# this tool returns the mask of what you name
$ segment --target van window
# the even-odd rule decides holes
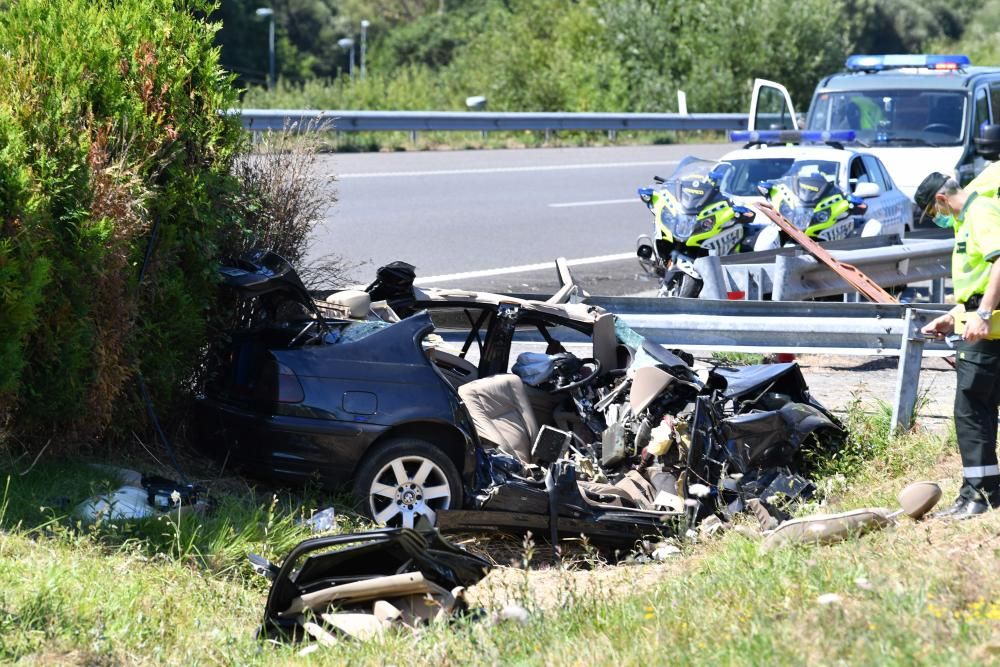
[[[955,91],[904,89],[890,90],[839,91],[819,94],[816,98],[808,129],[819,130],[853,129],[861,141],[891,145],[956,145],[961,143],[966,116],[966,99],[964,93]]]
[[[790,114],[783,94],[778,89],[768,86],[760,87],[757,108],[757,113],[755,119],[755,127],[759,130],[794,130],[794,122]]]
[[[995,115],[992,116],[992,123],[996,124],[1000,124],[1000,81],[990,83],[990,97],[991,105]]]
[[[990,119],[990,108],[989,101],[986,96],[986,88],[976,88],[976,98],[973,103],[973,129],[976,135],[978,136],[984,125],[989,125]]]

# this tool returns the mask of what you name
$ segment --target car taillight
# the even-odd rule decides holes
[[[304,392],[300,382],[293,370],[271,358],[266,362],[261,374],[260,379],[254,388],[254,399],[260,403],[272,405],[276,403],[298,403],[304,401]]]
[[[279,403],[298,403],[304,401],[304,392],[297,376],[291,369],[281,363],[276,363],[277,369],[276,395],[275,400]]]

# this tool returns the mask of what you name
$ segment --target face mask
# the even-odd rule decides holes
[[[954,215],[945,215],[937,214],[933,219],[933,223],[937,226],[943,228],[953,228],[955,225],[955,219]]]

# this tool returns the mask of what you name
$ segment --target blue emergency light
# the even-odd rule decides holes
[[[757,130],[753,131],[730,131],[730,141],[737,142],[760,143],[791,143],[796,144],[806,142],[850,142],[855,140],[857,133],[853,130],[836,130],[828,131],[808,130],[804,131],[784,130]]]
[[[956,54],[950,55],[916,54],[890,54],[888,55],[853,55],[848,57],[846,63],[846,69],[853,72],[870,72],[904,68],[919,68],[935,70],[958,70],[969,66],[971,62],[968,56]]]

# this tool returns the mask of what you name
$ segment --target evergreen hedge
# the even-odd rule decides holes
[[[111,423],[127,433],[139,414],[132,378],[141,371],[159,407],[175,406],[195,369],[206,339],[208,317],[215,292],[213,261],[226,237],[239,227],[230,206],[236,186],[230,169],[244,139],[237,119],[217,113],[236,104],[230,76],[220,70],[218,50],[211,44],[217,27],[206,20],[214,5],[203,0],[19,0],[3,3],[0,15],[0,427],[28,442],[72,434],[85,438],[103,433]],[[155,226],[156,231],[141,285],[138,279]]]

